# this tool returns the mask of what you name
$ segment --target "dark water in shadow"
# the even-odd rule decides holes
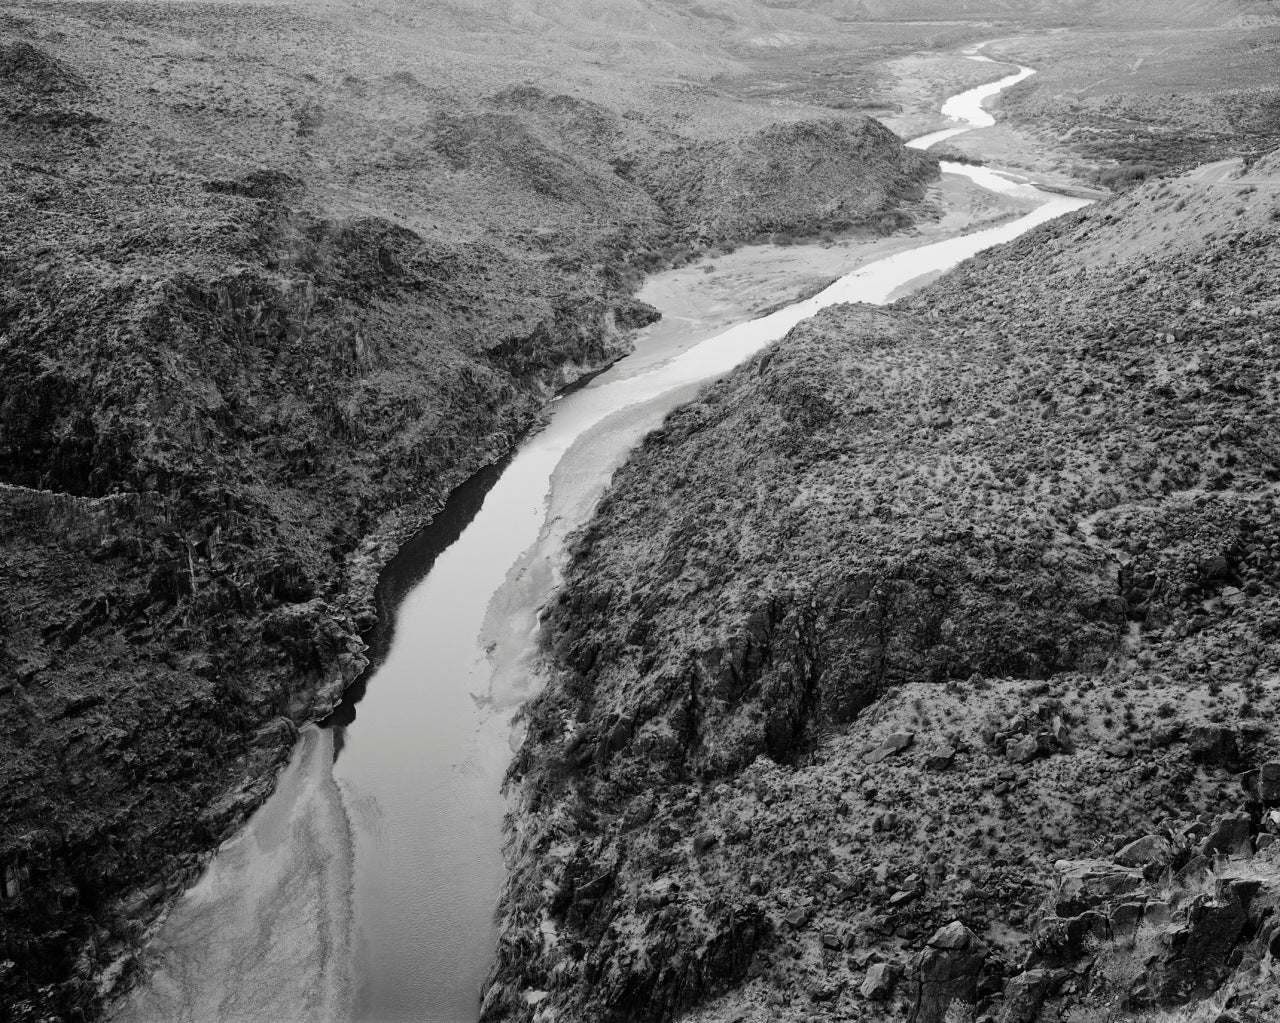
[[[376,676],[394,642],[398,611],[408,593],[426,577],[440,555],[456,541],[482,508],[485,499],[512,459],[510,454],[480,470],[452,491],[443,507],[429,524],[407,540],[383,569],[376,584],[374,601],[378,621],[361,637],[367,646],[368,666],[344,693],[341,702],[319,727],[334,729],[333,749],[335,762],[342,751],[345,732],[357,719],[359,702],[366,695],[370,681]]]

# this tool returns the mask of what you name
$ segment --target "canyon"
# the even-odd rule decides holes
[[[531,710],[511,782],[522,805],[555,809],[569,852],[543,857],[545,834],[516,831],[498,977],[485,1011],[589,1011],[644,976],[635,943],[599,931],[667,900],[662,942],[702,941],[712,918],[678,864],[661,865],[672,885],[642,896],[618,859],[617,824],[578,818],[582,798],[618,800],[631,779],[632,731],[646,737],[656,806],[627,810],[638,847],[700,823],[713,778],[736,800],[752,770],[790,770],[894,713],[895,685],[991,685],[1021,703],[1019,679],[1102,688],[1136,664],[1204,666],[1241,689],[1241,719],[1267,704],[1268,554],[1233,534],[1175,587],[1159,565],[1130,571],[1122,549],[1121,593],[1165,645],[1123,629],[1108,570],[1089,566],[1101,530],[1156,529],[1169,551],[1236,513],[1265,538],[1274,38],[1266,10],[1167,4],[1056,32],[1085,16],[1058,4],[1015,13],[996,3],[952,22],[921,2],[914,21],[836,5],[5,5],[1,25],[5,239],[0,253],[0,1004],[15,1019],[91,1019],[145,964],[136,956],[163,914],[275,787],[305,793],[339,826],[338,803],[322,779],[339,748],[308,726],[367,673],[379,574],[449,495],[544,419],[549,399],[616,361],[657,313],[639,285],[657,269],[705,276],[707,286],[744,296],[730,320],[828,282],[795,265],[771,284],[738,245],[813,239],[814,266],[839,265],[849,241],[893,260],[894,234],[963,230],[1026,210],[1010,195],[936,184],[937,160],[907,148],[865,113],[906,134],[937,130],[946,85],[983,85],[991,71],[955,54],[961,47],[1000,37],[986,52],[1044,69],[1009,93],[1008,115],[943,155],[971,161],[978,151],[1052,187],[1160,179],[968,265],[878,318],[843,306],[798,327],[779,351],[751,361],[644,442],[575,544],[547,618],[552,683]],[[1028,516],[1019,488],[1044,486],[1046,510],[1031,548],[1066,565],[1028,583],[952,578],[950,545],[971,539],[921,539],[919,573],[957,605],[880,607],[875,643],[858,616],[826,639],[833,573],[852,550],[898,551],[894,529],[858,539],[812,515],[838,495],[878,522],[912,521],[919,506]],[[1086,430],[1043,435],[1064,464],[1025,465],[1021,442],[994,457],[985,434],[943,466],[877,419],[879,390],[825,392],[880,371],[920,389],[909,401],[918,436],[945,434],[934,397],[965,380],[965,402],[1023,393],[1006,367],[1051,364],[1077,392]],[[751,472],[769,525],[754,525],[755,570],[671,511],[693,500],[705,527],[739,523],[747,512],[686,449],[671,456],[691,473],[678,496],[644,477],[663,444],[755,372],[741,422],[722,427],[722,458]],[[810,983],[808,926],[768,903],[746,914],[749,954],[697,992],[798,1007],[797,985]],[[837,919],[852,964],[821,960],[840,992],[863,965],[905,977],[905,949],[945,916],[913,884],[893,891],[910,920],[875,921],[904,947],[848,938],[865,920]],[[1158,692],[1191,739],[1211,726],[1240,733],[1233,766],[1264,777],[1273,752],[1266,735],[1225,720],[1219,681]],[[773,633],[811,601],[810,642],[876,655],[823,677],[862,680],[827,693]],[[1004,928],[1048,882],[1044,844],[978,881]],[[708,664],[732,664],[709,748],[663,717]],[[1182,384],[1146,350],[1210,338],[1241,383]],[[539,898],[524,856],[587,937],[530,951]],[[823,478],[850,436],[877,453],[857,457],[900,472],[893,495],[841,474]],[[1201,435],[1200,406],[1221,394],[1245,407],[1234,435]],[[1154,120],[1152,97],[1179,74],[1192,99],[1163,106],[1139,153],[1115,140]],[[697,562],[674,588],[653,552],[678,522],[680,551]],[[1027,934],[991,930],[971,917],[1011,978]],[[1169,813],[1225,809],[1210,769]],[[1028,541],[997,515],[978,549],[1011,557]],[[1114,389],[1149,381],[1151,422],[1138,422]],[[769,449],[733,454],[761,424],[751,416],[781,410]],[[1132,345],[1128,376],[1096,372],[1099,351]],[[1064,322],[1097,344],[1069,350],[1040,333]],[[1099,84],[1091,76],[1150,45],[1132,72]],[[1051,611],[1021,616],[1007,595],[1052,596]],[[1170,816],[1162,827],[1183,858],[1193,824]],[[1210,656],[1214,644],[1247,643],[1242,668]],[[1095,131],[1067,133],[1071,104],[1083,99]],[[1180,771],[1166,745],[1132,768]],[[991,741],[1009,747],[1042,730],[1023,721]],[[1208,156],[1225,162],[1209,179],[1175,176]],[[1034,716],[1052,734],[1067,716],[1040,699]],[[1169,426],[1162,387],[1193,404]],[[1261,860],[1265,818],[1254,814],[1246,841]],[[870,568],[873,606],[897,569]],[[713,823],[698,857],[729,849]],[[614,577],[643,612],[619,614]],[[673,1012],[678,972],[654,989]],[[1114,823],[1091,819],[1095,854]]]

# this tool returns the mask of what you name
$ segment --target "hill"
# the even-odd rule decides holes
[[[1005,29],[1040,30],[1098,16],[1093,4],[970,4],[961,18],[947,5],[759,2],[344,2],[74,3],[16,1],[0,9],[0,492],[0,875],[0,1000],[16,1018],[92,1017],[148,922],[265,794],[300,722],[324,713],[362,667],[374,579],[396,544],[433,515],[451,488],[513,445],[555,389],[617,356],[653,312],[631,298],[643,274],[711,247],[842,224],[884,231],[919,212],[913,200],[936,169],[862,116],[893,100],[891,62],[923,50],[956,49]],[[1168,5],[1181,25],[1244,15],[1249,4]]]
[[[530,1002],[562,1019],[902,1019],[940,1023],[955,997],[986,1019],[1209,1019],[1264,1020],[1275,1015],[1273,910],[1280,895],[1280,739],[1274,727],[1280,679],[1276,485],[1280,438],[1274,323],[1280,230],[1273,156],[1242,180],[1166,179],[1041,227],[885,310],[846,305],[826,310],[668,418],[621,470],[572,551],[562,591],[545,616],[550,684],[530,709],[528,737],[510,773],[516,798],[500,960],[486,1002],[487,1019],[531,1017]]]
[[[1198,164],[1235,157],[1254,159],[1280,142],[1280,86],[1274,71],[1280,60],[1280,7],[1273,23],[1260,17],[1271,4],[1262,4],[1245,25],[1239,17],[1222,20],[1218,17],[1191,26],[1155,16],[1138,30],[1132,24],[1105,31],[1011,38],[993,45],[988,52],[1043,68],[1042,73],[1010,90],[1002,104],[1005,117],[991,139],[966,139],[961,146],[991,156],[1053,152],[1060,167],[1120,190],[1151,176],[1181,172]]]
[[[324,714],[366,663],[361,635],[373,622],[373,581],[396,544],[432,516],[453,486],[509,449],[556,389],[626,351],[628,332],[656,314],[630,297],[645,272],[712,243],[734,244],[765,230],[805,232],[836,211],[849,223],[897,223],[938,169],[862,114],[795,103],[781,119],[764,103],[698,95],[695,83],[741,67],[729,53],[681,23],[682,50],[625,4],[591,6],[610,31],[556,35],[574,9],[541,4],[531,25],[517,7],[311,4],[8,4],[0,19],[0,379],[0,876],[0,1000],[14,1019],[91,1017],[148,922],[267,791],[302,722]],[[816,177],[777,157],[803,134],[808,157],[843,169]],[[696,152],[697,188],[660,176],[672,153]],[[686,133],[682,123],[706,105],[732,112],[714,132]],[[732,198],[768,193],[767,221],[727,213]]]

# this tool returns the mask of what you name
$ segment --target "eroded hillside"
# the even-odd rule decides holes
[[[887,61],[919,50],[956,49],[1010,26],[1043,29],[1076,19],[1094,4],[974,4],[964,19],[932,0],[901,4],[636,3],[272,3],[8,3],[0,13],[0,506],[0,558],[0,1003],[14,1018],[87,1018],[127,971],[144,926],[264,794],[301,721],[323,712],[362,668],[375,574],[399,541],[433,514],[449,489],[511,445],[555,388],[615,357],[652,313],[629,297],[643,273],[709,246],[841,227],[891,230],[935,170],[859,113],[885,108]],[[1239,4],[1185,4],[1195,17],[1221,20]]]
[[[912,1019],[1052,1019],[1138,1019],[1191,1003],[1194,1020],[1274,1018],[1275,909],[1280,898],[1280,741],[1274,727],[1280,683],[1279,382],[1276,372],[1280,183],[1271,158],[1239,182],[1168,179],[1044,226],[887,309],[829,308],[669,418],[617,474],[592,523],[581,532],[545,625],[552,680],[529,712],[529,735],[510,775],[517,795],[500,961],[486,1001],[487,1019]]]
[[[673,86],[743,69],[712,40],[683,30],[683,50],[662,43],[669,24],[564,40],[550,26],[476,22],[422,8],[267,5],[9,5],[0,17],[0,199],[4,228],[0,249],[0,702],[0,1000],[13,1018],[85,1018],[122,974],[145,924],[265,793],[301,722],[324,713],[362,668],[376,572],[400,540],[431,516],[454,485],[510,448],[556,388],[622,354],[630,331],[656,314],[630,297],[645,272],[705,245],[812,229],[833,214],[874,231],[899,222],[937,166],[858,113],[794,104],[780,129],[766,105],[714,98],[732,117],[717,136],[680,129],[702,102],[692,91],[671,111],[662,100]],[[839,163],[841,173],[814,174],[783,159],[794,136],[807,135],[806,159]],[[657,170],[687,150],[697,183],[667,182]],[[646,89],[620,85],[640,65],[661,79]],[[728,202],[725,190],[762,201],[750,217]]]

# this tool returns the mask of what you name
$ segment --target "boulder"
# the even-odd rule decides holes
[[[1258,794],[1261,801],[1268,805],[1280,805],[1280,761],[1271,761],[1261,765],[1258,778]]]
[[[935,932],[924,950],[918,954],[913,962],[912,1006],[908,1018],[909,1023],[943,1023],[954,1001],[970,1006],[976,1002],[978,979],[986,959],[987,949],[980,939],[958,920]]]
[[[1040,745],[1035,736],[1027,736],[1009,746],[1006,754],[1013,763],[1024,764],[1029,763],[1037,758],[1040,754]]]
[[[1226,726],[1216,725],[1203,725],[1193,728],[1189,738],[1190,753],[1193,759],[1206,764],[1228,765],[1234,762],[1239,756],[1238,740],[1235,732]]]
[[[1010,979],[1004,989],[1003,1003],[999,1017],[999,1023],[1033,1023],[1048,993],[1051,977],[1048,971],[1036,969],[1024,972]]]
[[[926,759],[926,767],[933,771],[943,771],[948,769],[952,766],[957,752],[953,747],[947,746],[934,751]]]
[[[795,908],[784,914],[784,920],[790,926],[798,929],[803,927],[808,923],[809,917],[809,912],[805,909],[799,908]]]
[[[1220,877],[1215,886],[1215,898],[1221,902],[1238,901],[1248,916],[1254,900],[1265,887],[1264,881],[1257,878],[1233,877]],[[1275,907],[1269,907],[1268,917]]]
[[[1200,854],[1209,858],[1216,853],[1223,853],[1233,855],[1249,850],[1252,822],[1250,815],[1245,811],[1223,815],[1217,818],[1201,846]]]
[[[1168,839],[1157,835],[1148,835],[1127,844],[1114,855],[1115,863],[1130,867],[1140,867],[1155,863],[1164,866],[1172,860],[1174,853],[1173,845]]]
[[[914,733],[897,732],[889,735],[884,741],[879,748],[867,754],[864,759],[868,763],[878,763],[889,757],[910,747],[914,740]]]
[[[928,943],[929,947],[942,950],[961,950],[969,947],[977,938],[961,921],[954,921],[935,932]]]
[[[898,968],[892,963],[877,963],[868,969],[860,990],[862,995],[866,998],[878,1001],[886,1000],[891,996],[898,977]]]
[[[1028,961],[1029,967],[1044,964],[1059,967],[1069,967],[1099,944],[1113,937],[1109,919],[1099,911],[1089,911],[1073,917],[1047,917],[1040,921],[1033,936],[1031,956]]]
[[[836,998],[844,988],[844,982],[840,980],[828,980],[815,983],[809,987],[808,992],[810,999],[817,1003],[830,1001]]]
[[[1138,890],[1144,883],[1142,869],[1135,867],[1124,867],[1099,860],[1059,860],[1055,867],[1059,877],[1057,896],[1053,906],[1058,916],[1072,917],[1103,904],[1112,902]]]
[[[1199,567],[1202,579],[1213,582],[1229,579],[1231,573],[1231,563],[1226,556],[1220,554],[1203,559],[1200,563]]]
[[[1184,924],[1167,930],[1161,935],[1160,954],[1149,966],[1144,982],[1148,997],[1160,1005],[1169,1006],[1181,1004],[1194,997],[1204,997],[1216,990],[1230,971],[1228,961],[1248,921],[1246,912],[1238,898],[1217,899],[1201,896],[1189,906]]]

